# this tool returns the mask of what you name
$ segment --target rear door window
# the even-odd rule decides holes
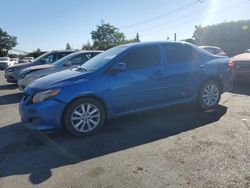
[[[132,70],[141,69],[149,67],[156,66],[160,64],[160,59],[159,48],[156,46],[150,46],[148,47],[143,47],[139,49],[137,49],[125,56],[121,62],[126,64],[126,67],[128,71]]]
[[[173,45],[165,45],[164,48],[165,56],[166,54],[167,63],[170,64],[184,63],[191,62],[196,62],[200,60],[202,58],[198,51],[197,51],[191,47],[187,45],[181,44],[175,44]]]

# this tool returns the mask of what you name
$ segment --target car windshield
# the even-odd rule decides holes
[[[8,61],[10,59],[7,57],[0,57],[0,61]]]
[[[75,53],[74,53],[67,55],[64,57],[58,60],[54,63],[52,63],[56,66],[60,66],[64,64],[64,63],[69,61],[76,56],[80,54],[81,53],[77,52]]]
[[[81,66],[82,69],[90,71],[94,71],[99,69],[106,65],[108,62],[114,58],[119,54],[128,48],[128,46],[118,46],[120,47],[115,47],[108,50],[107,51],[100,54],[94,57]]]
[[[50,53],[49,51],[48,53],[46,53],[40,56],[33,60],[35,61],[32,62],[38,62],[43,59],[47,57]]]

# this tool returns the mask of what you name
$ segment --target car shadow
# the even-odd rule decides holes
[[[45,181],[51,177],[53,169],[67,165],[76,164],[91,159],[138,146],[149,143],[175,135],[201,127],[217,121],[227,112],[227,107],[223,106],[219,106],[214,110],[203,112],[189,105],[173,107],[167,109],[157,110],[107,121],[102,131],[97,134],[90,137],[80,139],[69,136],[63,129],[56,131],[43,133],[39,132],[35,132],[25,128],[20,123],[14,124],[0,128],[0,178],[17,175],[30,174],[29,179],[32,184],[39,184]]]
[[[0,96],[0,105],[6,105],[18,103],[20,102],[23,96],[23,93],[13,93],[15,94],[3,95],[5,96]]]
[[[232,91],[229,92],[236,94],[245,95],[246,95],[250,96],[250,83],[248,82],[249,83],[245,82],[235,82]]]
[[[18,85],[16,84],[8,84],[6,85],[0,85],[0,90],[14,90],[18,88]]]

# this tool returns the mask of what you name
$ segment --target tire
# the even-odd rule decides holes
[[[104,124],[105,118],[105,111],[103,106],[99,101],[92,98],[79,98],[72,102],[67,108],[64,114],[63,122],[67,131],[72,135],[78,137],[83,137],[92,135],[99,131]]]
[[[216,81],[212,80],[207,80],[202,86],[199,93],[198,99],[199,107],[204,110],[214,109],[218,104],[220,100],[222,91],[220,84]]]

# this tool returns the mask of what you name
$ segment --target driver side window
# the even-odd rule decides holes
[[[41,60],[43,60],[45,64],[49,64],[54,62],[54,56],[55,55],[51,54],[46,57]]]
[[[82,65],[83,64],[91,58],[89,54],[84,54],[80,55],[76,57],[71,60],[73,66],[74,65]]]
[[[125,56],[121,62],[126,64],[126,69],[128,70],[132,70],[141,69],[149,67],[156,66],[160,64],[160,55],[158,46],[147,46],[149,47],[144,47],[137,49]]]

